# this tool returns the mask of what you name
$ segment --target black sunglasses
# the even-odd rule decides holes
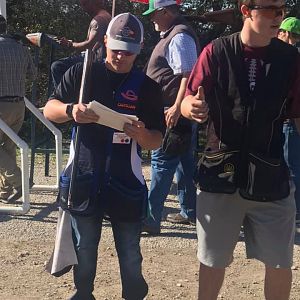
[[[281,7],[270,5],[270,6],[252,5],[248,5],[248,8],[252,10],[260,10],[265,17],[271,19],[273,19],[279,16],[284,16],[286,12],[286,7],[285,5],[279,6]]]

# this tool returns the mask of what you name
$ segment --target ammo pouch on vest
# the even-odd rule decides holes
[[[289,183],[286,179],[287,168],[283,161],[278,159],[275,159],[256,154],[250,153],[248,155],[247,169],[248,167],[248,179],[247,184],[245,188],[240,188],[240,195],[245,199],[263,202],[274,201],[282,199],[287,197],[290,192]]]
[[[145,218],[147,214],[148,202],[148,191],[146,185],[142,185],[137,189],[131,189],[127,187],[121,183],[117,180],[110,178],[109,182],[102,188],[99,195],[101,203],[104,204],[104,211],[112,221],[125,222],[137,222],[141,221]]]
[[[196,171],[194,175],[194,181],[197,187],[201,190],[207,192],[233,194],[236,190],[236,186],[234,180],[234,176],[238,166],[237,166],[239,158],[239,151],[223,151],[225,152],[204,153],[200,159],[197,166]]]
[[[71,197],[72,207],[68,207],[68,199],[70,184],[70,176],[61,175],[60,177],[59,192],[57,197],[57,201],[60,207],[64,210],[68,211],[73,214],[85,216],[93,215],[95,212],[95,207],[96,201],[95,197],[91,197],[92,186],[93,182],[93,175],[89,173],[82,175],[78,175],[75,180]]]
[[[162,150],[167,154],[177,156],[177,155],[181,155],[189,151],[191,144],[192,132],[192,128],[191,121],[183,117],[180,117],[177,122],[176,126],[175,126],[171,128],[167,128],[162,144]]]

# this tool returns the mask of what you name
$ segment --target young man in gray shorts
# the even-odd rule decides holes
[[[240,227],[244,226],[247,257],[257,259],[265,264],[265,298],[273,300],[284,300],[289,298],[292,278],[291,270],[293,251],[295,224],[295,204],[290,194],[288,170],[283,157],[283,138],[281,134],[284,118],[294,119],[299,129],[300,105],[300,57],[296,49],[276,39],[278,30],[284,16],[285,4],[284,0],[239,0],[239,7],[244,19],[242,32],[215,40],[203,50],[195,66],[188,83],[186,94],[181,106],[181,111],[184,116],[202,123],[208,119],[206,150],[201,160],[196,179],[198,186],[197,213],[198,257],[200,261],[199,284],[199,300],[216,300],[225,275],[225,268],[233,261],[233,252],[239,238]]]

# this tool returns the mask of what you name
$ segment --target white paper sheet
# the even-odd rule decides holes
[[[124,114],[119,113],[103,105],[96,101],[91,101],[87,106],[88,108],[93,110],[99,117],[98,121],[97,123],[102,125],[116,129],[120,131],[123,131],[123,126],[124,128],[125,123],[130,123],[131,125],[133,120],[139,120],[136,116]]]
[[[70,270],[72,266],[78,264],[77,256],[76,254],[72,237],[71,218],[70,213],[66,212],[59,208],[58,219],[57,224],[55,244],[53,252],[49,260],[46,265],[45,270],[52,275],[56,276],[60,276],[66,273]]]

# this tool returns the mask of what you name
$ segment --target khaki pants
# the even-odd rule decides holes
[[[16,144],[5,134],[0,129],[0,198],[6,199],[11,193],[13,189],[21,186],[21,172],[20,168],[16,165]],[[24,101],[16,102],[8,102],[0,101],[0,117],[14,132],[18,133],[24,121],[25,107]]]

